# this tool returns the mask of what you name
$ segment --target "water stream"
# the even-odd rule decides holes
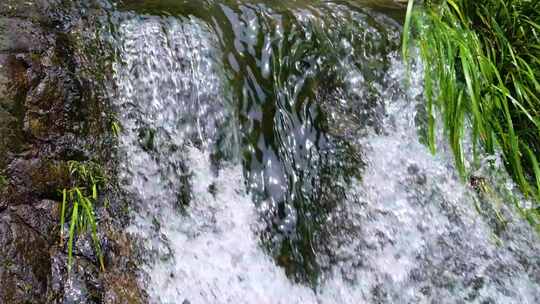
[[[443,140],[440,153],[433,156],[422,142],[424,116],[420,65],[412,65],[408,71],[398,53],[403,12],[393,6],[377,6],[363,1],[152,1],[123,1],[111,15],[113,44],[117,51],[112,92],[122,128],[118,158],[121,184],[133,208],[130,232],[141,240],[145,258],[141,267],[140,286],[148,292],[152,303],[540,303],[540,239],[501,194],[487,200],[459,178]],[[503,229],[490,212],[479,212],[486,203],[505,215]],[[504,176],[500,187],[514,192],[513,184]]]

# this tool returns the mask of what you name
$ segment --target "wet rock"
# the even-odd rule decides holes
[[[50,244],[58,241],[58,220],[60,217],[60,203],[52,200],[42,200],[33,206],[29,205],[22,205],[11,207],[10,210],[20,218],[27,226],[31,228]]]
[[[0,168],[2,168],[7,164],[8,160],[8,152],[17,151],[21,145],[21,136],[18,127],[18,120],[12,115],[8,112],[0,108]]]
[[[12,54],[0,54],[0,106],[6,110],[10,111],[14,111],[17,105],[16,106],[17,97],[28,88],[28,83],[26,75],[27,67],[23,60],[18,59],[16,55]]]
[[[28,203],[27,197],[34,197],[60,199],[59,191],[69,186],[70,179],[68,169],[67,162],[63,161],[58,161],[46,159],[33,158],[31,159],[17,159],[11,163],[6,171],[13,181],[12,193],[8,193],[8,196],[12,197],[13,204],[17,204]]]
[[[54,246],[51,250],[51,266],[52,270],[47,293],[47,297],[51,303],[128,303],[146,303],[145,297],[138,286],[137,278],[134,271],[136,267],[132,258],[133,254],[131,242],[124,233],[111,231],[104,227],[107,232],[108,247],[104,250],[106,254],[106,271],[102,272],[98,269],[96,259],[90,244],[91,240],[87,237],[79,237],[74,250],[74,262],[71,272],[68,272],[66,246]],[[112,224],[109,229],[118,229]]]
[[[56,108],[62,105],[65,97],[65,90],[66,86],[60,78],[62,72],[53,70],[45,75],[45,76],[38,85],[29,92],[26,99],[26,106],[37,112],[38,111],[45,111]]]
[[[27,94],[25,100],[26,111],[24,119],[24,131],[33,138],[43,141],[56,137],[62,136],[68,128],[74,131],[81,129],[79,124],[84,122],[84,118],[80,117],[77,113],[81,110],[75,105],[81,104],[81,94],[75,81],[63,70],[56,67],[47,67],[46,64],[52,64],[51,61],[56,60],[54,54],[46,56],[39,57],[38,67],[44,69],[42,73],[43,77],[39,80],[38,84],[30,89]]]
[[[133,240],[126,234],[118,231],[116,225],[108,225],[105,229],[107,234],[108,244],[108,249],[106,258],[108,266],[110,270],[104,273],[102,277],[104,282],[104,292],[103,303],[117,304],[124,303],[128,304],[146,303],[146,295],[138,286],[137,277],[133,275],[136,271],[138,266],[136,253]]]
[[[5,167],[8,162],[8,153],[15,153],[20,151],[24,142],[20,119],[22,108],[21,96],[28,87],[28,82],[26,76],[26,68],[24,64],[13,55],[0,54],[0,169]]]
[[[47,43],[47,38],[42,29],[31,22],[27,20],[19,18],[10,18],[0,17],[0,52],[39,52],[45,50]]]
[[[102,290],[101,281],[99,278],[99,271],[94,262],[84,258],[79,257],[74,260],[74,264],[72,270],[67,279],[67,283],[64,287],[64,303],[102,303]]]
[[[50,265],[47,242],[34,230],[28,226],[16,215],[10,212],[5,212],[0,215],[0,282],[0,302],[5,303],[45,303],[43,296],[46,292],[48,274],[50,270]]]
[[[134,279],[133,275],[122,273],[116,273],[108,272],[104,274],[103,280],[104,278],[105,289],[103,303],[110,304],[132,304],[145,303],[144,298],[141,293],[141,291],[136,280]]]
[[[48,282],[46,297],[50,303],[62,303],[64,283],[65,285],[64,277],[67,272],[67,255],[61,251],[61,250],[58,246],[54,246],[49,249],[50,255],[51,267],[50,278]]]
[[[101,290],[102,288],[98,270],[94,263],[83,257],[75,256],[73,262],[72,270],[68,274],[67,263],[68,256],[62,248],[56,246],[51,249],[51,279],[50,279],[47,293],[48,303],[76,304],[81,303],[93,304],[94,303],[102,303]]]
[[[26,18],[31,20],[40,22],[45,23],[51,23],[51,16],[47,13],[59,5],[58,1],[52,0],[27,0],[23,1],[17,0],[3,0],[0,4],[0,16],[13,17]]]
[[[100,273],[88,236],[77,238],[73,269],[69,276],[67,269],[67,245],[58,245],[60,190],[71,185],[67,162],[71,160],[83,161],[91,159],[98,161],[101,155],[110,156],[109,143],[102,143],[108,122],[98,89],[99,84],[94,63],[99,55],[95,53],[89,54],[94,16],[82,17],[83,11],[92,5],[94,15],[100,14],[99,6],[93,1],[20,0],[2,0],[0,4],[0,173],[7,183],[0,189],[0,279],[0,303],[104,303],[142,303],[137,286],[133,263],[109,255],[108,272]],[[103,243],[117,249],[115,241],[100,233]],[[112,223],[111,217],[102,218],[100,224]],[[113,230],[122,231],[115,223]],[[126,254],[122,248],[118,254]]]

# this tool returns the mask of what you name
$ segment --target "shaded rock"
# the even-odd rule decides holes
[[[27,94],[25,102],[26,110],[24,121],[24,131],[31,137],[42,141],[61,136],[67,131],[79,132],[83,127],[85,120],[81,115],[81,87],[66,71],[56,68],[48,68],[43,72],[44,76],[35,87],[31,88]],[[50,57],[43,57],[41,61],[49,61]]]
[[[63,161],[58,161],[46,159],[33,158],[31,159],[17,159],[10,164],[6,172],[12,181],[11,190],[8,190],[8,197],[11,197],[12,204],[17,204],[28,203],[28,197],[32,197],[59,199],[60,197],[59,190],[69,187],[70,179],[68,169],[67,162]]]
[[[42,29],[31,22],[27,20],[19,18],[10,18],[0,17],[0,52],[39,52],[44,50],[47,46],[47,38]]]
[[[72,271],[68,274],[67,263],[67,247],[65,242],[62,246],[53,246],[50,251],[51,257],[51,276],[47,292],[48,303],[127,303],[131,304],[142,303],[147,303],[145,296],[138,286],[137,278],[134,270],[136,266],[133,260],[132,244],[128,237],[121,231],[115,231],[118,227],[110,224],[103,228],[108,235],[103,239],[109,240],[103,248],[106,255],[106,272],[100,272],[92,247],[90,237],[86,236],[78,237],[76,243]]]
[[[0,168],[2,168],[7,164],[8,160],[8,152],[20,150],[18,149],[22,146],[21,133],[19,127],[19,121],[12,115],[8,112],[0,108]]]
[[[0,54],[0,107],[10,111],[15,110],[16,106],[17,96],[28,89],[28,83],[26,75],[27,67],[23,60],[18,59],[16,55],[10,54]]]
[[[52,0],[27,0],[23,1],[17,0],[3,0],[0,4],[0,15],[8,17],[14,17],[25,18],[29,19],[33,21],[37,21],[45,23],[50,23],[52,18],[49,13],[50,11],[59,5],[58,1]]]
[[[12,207],[10,210],[20,218],[27,226],[31,228],[50,244],[55,243],[58,239],[58,220],[60,217],[60,206],[59,202],[50,200],[43,200],[33,206],[29,205],[21,205]]]
[[[8,162],[8,153],[16,153],[20,151],[24,142],[22,130],[21,118],[23,109],[22,101],[22,97],[28,86],[28,82],[26,76],[26,67],[23,62],[17,59],[15,55],[0,54],[0,169],[6,166]]]
[[[46,74],[44,78],[40,82],[40,83],[29,92],[26,98],[26,106],[30,108],[34,111],[47,111],[59,107],[63,104],[65,96],[65,89],[66,87],[62,80],[60,79],[62,72],[53,70]]]
[[[24,223],[18,216],[9,212],[0,215],[0,282],[0,302],[16,304],[19,303],[47,303],[43,297],[46,292],[48,274],[50,270],[50,265],[47,242],[35,231]]]

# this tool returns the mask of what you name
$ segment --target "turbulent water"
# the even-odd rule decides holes
[[[421,67],[412,65],[408,71],[397,52],[401,28],[400,11],[345,1],[278,1],[125,1],[110,17],[117,56],[114,72],[114,101],[123,130],[120,139],[119,168],[122,185],[133,207],[130,233],[139,237],[144,254],[140,285],[155,303],[540,303],[540,240],[501,194],[480,195],[458,177],[449,152],[443,149],[434,157],[421,142],[425,118],[422,105]],[[500,187],[512,192],[513,186],[508,181]]]

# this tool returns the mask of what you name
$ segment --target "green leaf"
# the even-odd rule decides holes
[[[72,264],[73,260],[73,244],[75,232],[75,228],[77,224],[78,212],[78,203],[77,200],[74,204],[72,213],[71,222],[69,233],[68,248],[68,271],[72,270],[71,269]]]
[[[410,27],[414,4],[414,0],[409,0],[408,3],[406,14],[405,22],[403,31],[402,50],[402,55],[404,60],[408,59],[409,46],[409,42],[411,26]]]

